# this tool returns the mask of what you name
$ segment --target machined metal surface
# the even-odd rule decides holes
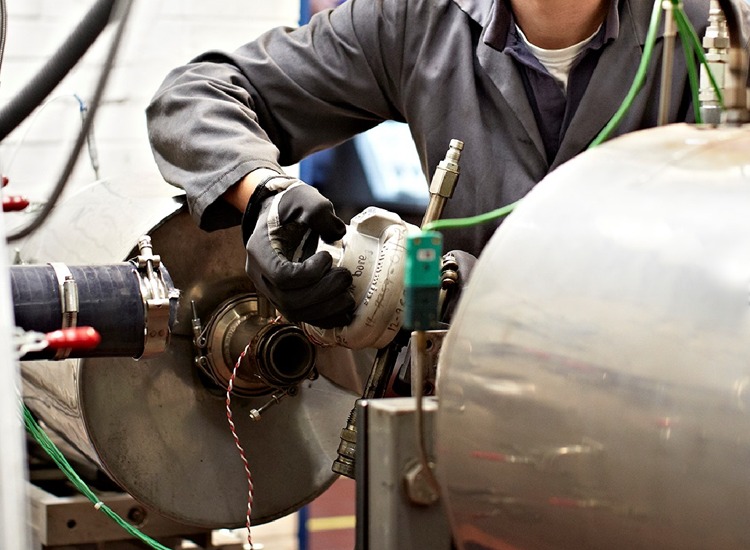
[[[200,320],[195,318],[196,324],[194,343],[200,350],[196,360],[201,369],[222,388],[227,387],[238,358],[243,356],[233,383],[234,393],[245,396],[264,395],[295,386],[306,378],[317,376],[314,370],[316,350],[299,326],[269,318],[263,310],[263,301],[256,293],[236,295],[218,306],[208,321],[206,328],[201,328]]]
[[[574,549],[659,548],[663,549],[744,548],[750,543],[750,483],[744,475],[750,452],[750,128],[710,129],[674,125],[630,134],[581,155],[542,180],[498,230],[479,259],[443,347],[439,366],[436,460],[459,548]]]
[[[24,396],[29,406],[52,428],[71,442],[137,500],[182,523],[211,527],[244,525],[248,482],[227,424],[223,391],[206,382],[194,364],[192,301],[199,316],[205,319],[230,297],[254,292],[244,270],[245,259],[238,228],[208,233],[199,230],[185,211],[181,198],[172,196],[176,191],[160,182],[101,182],[60,205],[41,233],[25,243],[19,254],[26,261],[62,261],[70,263],[106,263],[135,256],[138,238],[147,232],[181,295],[167,352],[138,362],[125,357],[24,363]],[[324,491],[336,477],[329,468],[336,455],[339,431],[357,396],[322,377],[302,383],[297,396],[285,398],[254,423],[248,413],[266,403],[267,397],[233,398],[233,418],[248,456],[255,487],[253,523],[263,523],[292,512]],[[318,358],[321,373],[352,368],[351,355],[327,353]]]

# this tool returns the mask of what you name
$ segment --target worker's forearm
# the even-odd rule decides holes
[[[257,185],[270,176],[278,173],[277,171],[266,168],[260,168],[251,172],[244,177],[236,184],[228,189],[223,196],[227,202],[242,212],[245,211],[250,198]]]

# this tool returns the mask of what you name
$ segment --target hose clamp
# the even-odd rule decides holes
[[[138,240],[139,254],[132,262],[136,265],[140,276],[139,281],[144,307],[144,345],[143,352],[140,358],[146,358],[163,352],[166,348],[169,340],[170,330],[171,301],[179,296],[179,291],[167,284],[162,276],[160,256],[153,254],[150,236],[143,236]]]
[[[57,278],[61,305],[61,329],[77,327],[79,308],[79,298],[77,284],[70,270],[66,264],[57,262],[48,263],[52,268]],[[62,360],[67,358],[71,352],[71,348],[59,348],[52,360]]]

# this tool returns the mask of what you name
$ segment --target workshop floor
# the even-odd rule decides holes
[[[353,550],[355,542],[355,481],[345,478],[340,478],[324,494],[307,506],[306,511],[297,513],[263,525],[252,527],[252,537],[255,550]],[[222,532],[217,534],[220,540],[215,539],[215,543],[229,544],[234,542],[241,544],[246,541],[246,530],[237,530],[230,532]],[[300,519],[306,515],[307,538],[299,536]]]
[[[353,550],[355,543],[355,482],[347,478],[339,478],[331,488],[308,506],[309,517],[307,521],[308,541],[307,548],[298,550]]]

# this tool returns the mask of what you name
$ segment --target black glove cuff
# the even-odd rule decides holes
[[[278,193],[280,191],[268,189],[267,185],[271,180],[280,178],[294,180],[294,177],[281,174],[275,174],[267,177],[258,184],[254,190],[249,200],[242,218],[241,224],[243,243],[247,243],[257,223],[260,213],[262,205],[266,199]]]

